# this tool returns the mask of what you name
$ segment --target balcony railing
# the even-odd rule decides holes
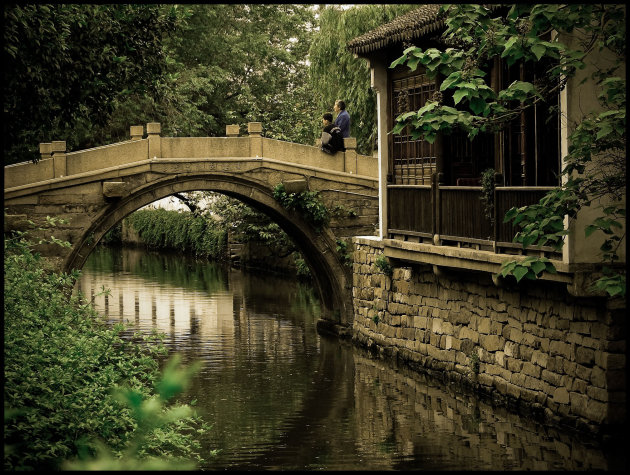
[[[473,247],[505,253],[523,253],[521,244],[512,241],[519,228],[502,221],[506,213],[511,207],[520,207],[537,203],[552,187],[505,187],[495,186],[494,191],[494,205],[492,217],[487,218],[482,200],[482,186],[444,186],[439,184],[439,174],[432,174],[431,185],[388,185],[388,230],[387,234],[389,238],[467,247]],[[545,246],[536,247],[532,246],[528,249],[554,257],[559,255],[553,248]]]

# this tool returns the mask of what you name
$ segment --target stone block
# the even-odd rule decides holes
[[[560,387],[556,389],[555,390],[552,398],[554,403],[561,404],[569,404],[570,402],[569,392],[564,388]]]
[[[566,358],[571,358],[571,345],[560,341],[550,341],[550,353],[553,357],[553,355],[560,355]]]
[[[541,376],[542,380],[547,382],[552,385],[556,387],[558,387],[562,386],[562,376],[554,372],[547,370],[542,370],[541,372]]]
[[[490,333],[490,330],[491,322],[490,318],[483,317],[478,319],[477,326],[477,330],[480,334],[484,334],[486,335]]]
[[[587,409],[588,397],[584,394],[577,393],[572,391],[573,392],[569,392],[570,403],[571,407],[571,412],[577,415],[586,417]]]
[[[146,124],[146,128],[147,134],[152,135],[159,135],[161,132],[161,124],[159,123],[154,122],[152,123],[148,123]]]
[[[444,333],[443,332],[442,327],[443,320],[438,318],[434,318],[432,321],[432,329],[433,333],[440,334]]]
[[[534,350],[532,354],[531,362],[543,368],[547,368],[548,364],[549,356],[545,353],[538,350]]]
[[[475,331],[466,326],[462,327],[459,334],[459,338],[463,340],[467,339],[471,341],[476,344],[479,343],[479,334]]]
[[[504,342],[503,338],[497,335],[480,335],[479,342],[482,347],[488,351],[493,352],[498,350],[503,349]]]
[[[525,361],[531,361],[532,356],[534,349],[526,345],[519,345],[519,354],[521,359]]]
[[[478,382],[483,385],[485,386],[492,387],[493,385],[493,380],[494,378],[490,375],[485,373],[481,373],[479,374],[478,375]]]
[[[475,346],[475,344],[472,340],[468,339],[461,339],[460,351],[466,355],[470,355],[472,352]]]
[[[519,358],[520,354],[519,347],[519,345],[511,341],[506,341],[505,345],[504,350],[505,355],[515,358]]]
[[[507,383],[506,384],[506,394],[517,399],[520,399],[522,391],[520,387],[513,383],[509,382]]]
[[[595,352],[591,349],[582,347],[578,347],[575,352],[576,356],[576,363],[587,366],[591,366],[594,364],[595,356]]]
[[[571,332],[573,332],[580,333],[586,335],[590,335],[591,331],[591,324],[592,323],[588,322],[575,321],[570,323],[570,327],[569,328]]]
[[[239,134],[240,130],[240,126],[237,124],[228,124],[230,125],[226,125],[226,136],[231,137],[237,137]]]
[[[541,368],[538,366],[530,362],[525,362],[523,363],[522,372],[525,374],[531,376],[535,378],[539,378],[541,373]]]
[[[491,322],[490,330],[490,334],[497,335],[501,335],[504,325],[501,323],[494,321]]]
[[[523,363],[521,360],[515,358],[507,357],[505,359],[507,369],[512,372],[515,373],[520,373],[522,369]]]
[[[506,366],[505,353],[502,351],[496,351],[495,354],[495,360],[496,364],[503,368],[507,367]]]

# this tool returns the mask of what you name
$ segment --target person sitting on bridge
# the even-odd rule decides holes
[[[334,154],[338,151],[345,151],[341,129],[332,122],[332,113],[326,113],[322,115],[323,130],[321,140],[321,150],[330,154]]]
[[[341,129],[343,137],[346,138],[350,137],[350,128],[351,122],[349,113],[346,110],[346,106],[344,100],[336,100],[334,106],[334,111],[338,114],[335,120],[335,125]]]

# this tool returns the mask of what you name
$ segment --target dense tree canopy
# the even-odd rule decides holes
[[[98,141],[99,129],[106,124],[117,100],[129,94],[154,94],[165,65],[164,38],[178,30],[181,20],[181,12],[174,6],[161,6],[134,4],[107,5],[67,4],[42,5],[36,4],[7,6],[3,8],[3,85],[4,107],[3,111],[5,164],[32,159],[37,156],[39,141],[66,140],[69,147],[89,147]]]

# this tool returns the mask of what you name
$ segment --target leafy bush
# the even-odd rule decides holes
[[[138,468],[143,466],[142,460],[148,460],[153,468],[157,458],[181,457],[201,461],[198,442],[194,438],[194,431],[205,431],[199,418],[185,405],[177,405],[169,409],[164,406],[173,393],[184,388],[182,375],[169,366],[163,380],[159,379],[158,356],[167,352],[157,335],[143,337],[140,341],[128,341],[121,338],[122,324],[109,328],[90,305],[79,296],[69,296],[79,273],[63,274],[44,272],[41,256],[34,252],[24,233],[5,239],[4,344],[5,381],[4,470],[60,469],[65,460],[80,457],[85,460],[106,449],[112,459],[136,457]],[[162,467],[174,466],[166,460],[162,460]]]
[[[314,226],[317,231],[321,231],[321,229],[329,223],[330,218],[330,214],[328,210],[318,197],[319,192],[315,191],[304,191],[297,193],[287,193],[284,187],[284,184],[280,183],[274,189],[273,195],[276,200],[280,202],[283,207],[289,210],[294,210],[300,213],[304,219]]]

